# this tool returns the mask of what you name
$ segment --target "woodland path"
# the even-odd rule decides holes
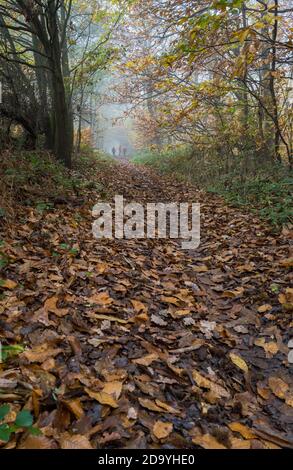
[[[136,202],[192,201],[202,203],[202,241],[197,251],[184,251],[175,240],[94,240],[91,230],[91,208],[99,199],[93,190],[86,201],[63,205],[42,214],[22,209],[26,222],[10,228],[6,253],[12,258],[7,275],[12,282],[0,304],[0,335],[10,344],[26,344],[26,350],[0,370],[1,400],[30,408],[43,435],[39,437],[22,435],[8,445],[17,447],[170,448],[231,448],[293,447],[293,395],[287,346],[292,328],[290,277],[288,266],[289,250],[287,230],[278,235],[256,217],[226,205],[220,198],[197,190],[189,184],[178,182],[171,177],[162,177],[148,169],[118,162],[97,175],[107,192],[107,203],[116,193]]]

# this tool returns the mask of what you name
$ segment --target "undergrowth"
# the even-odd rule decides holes
[[[226,159],[220,158],[208,159],[194,153],[190,147],[182,146],[177,148],[159,152],[144,151],[136,155],[133,160],[137,163],[151,166],[163,173],[172,174],[177,178],[187,180],[208,191],[223,196],[226,201],[235,206],[244,207],[256,213],[266,220],[275,227],[293,223],[292,200],[292,187],[293,181],[292,174],[287,167],[279,164],[266,164],[258,162],[253,155],[239,155],[234,157],[233,165],[228,164]]]
[[[75,157],[72,170],[68,170],[59,162],[54,159],[49,153],[38,151],[5,151],[0,154],[0,177],[1,181],[0,194],[0,224],[4,220],[14,216],[15,210],[19,205],[30,206],[36,208],[40,213],[51,209],[54,200],[59,197],[65,198],[71,195],[78,196],[82,195],[83,191],[89,189],[98,190],[102,190],[101,186],[98,182],[98,174],[100,166],[109,165],[109,158],[103,154],[93,151],[88,148],[83,148],[81,154]]]

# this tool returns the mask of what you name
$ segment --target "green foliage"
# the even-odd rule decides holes
[[[8,360],[8,359],[12,357],[17,356],[23,352],[25,347],[19,344],[17,345],[11,345],[3,346],[3,344],[0,348],[0,362],[2,361],[4,362]]]
[[[0,251],[0,273],[9,263],[9,259],[6,254]],[[1,245],[0,247],[1,249]]]
[[[36,208],[38,211],[38,212],[42,213],[46,211],[48,211],[52,209],[53,209],[54,205],[50,203],[43,202],[39,202],[38,204],[37,202]]]
[[[227,202],[235,206],[242,206],[256,213],[276,227],[293,222],[292,203],[292,189],[293,179],[287,167],[276,163],[268,165],[257,161],[256,157],[249,154],[235,156],[232,163],[221,155],[208,159],[205,155],[195,154],[191,146],[180,146],[176,148],[170,148],[160,153],[148,151],[142,152],[135,156],[133,161],[154,167],[164,173],[171,173],[180,179],[187,179],[206,190],[223,196]]]
[[[3,423],[3,421],[7,416],[10,412],[10,406],[7,404],[3,404],[5,405],[0,406],[0,441],[7,442],[10,440],[12,434],[21,429],[25,430],[34,435],[41,435],[41,431],[37,428],[33,426],[33,417],[29,410],[23,410],[18,413],[16,417],[14,422],[10,423]]]

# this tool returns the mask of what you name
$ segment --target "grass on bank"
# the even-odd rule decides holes
[[[233,162],[220,158],[209,159],[195,155],[191,148],[183,146],[175,149],[171,149],[160,152],[144,151],[136,155],[133,160],[137,163],[152,166],[162,173],[174,174],[177,178],[190,181],[199,187],[213,193],[221,195],[229,203],[235,206],[244,207],[258,214],[275,227],[293,223],[292,198],[293,181],[292,174],[287,167],[279,164],[266,164],[257,162],[253,155],[233,157]]]
[[[0,222],[11,217],[18,205],[34,207],[40,211],[44,211],[50,208],[51,203],[58,198],[64,198],[72,196],[81,196],[84,190],[94,190],[103,191],[102,185],[98,181],[99,170],[106,165],[114,164],[107,155],[84,147],[80,155],[76,156],[73,162],[73,170],[68,170],[48,153],[41,151],[18,151],[8,150],[0,153]]]

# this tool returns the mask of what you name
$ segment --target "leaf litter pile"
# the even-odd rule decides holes
[[[293,394],[288,345],[292,331],[293,290],[290,286],[290,274],[289,229],[276,234],[256,217],[225,205],[220,198],[198,191],[190,185],[159,176],[147,169],[119,163],[106,165],[96,176],[107,192],[107,202],[111,202],[115,194],[123,195],[127,201],[146,202],[201,202],[202,231],[200,248],[185,252],[177,240],[94,240],[92,233],[92,206],[102,198],[99,190],[86,190],[83,200],[58,201],[46,210],[39,211],[27,205],[18,206],[17,222],[2,226],[1,247],[2,271],[0,285],[0,336],[6,356],[0,367],[0,402],[11,406],[4,423],[13,423],[20,411],[29,410],[39,433],[33,434],[18,428],[8,443],[0,441],[1,448],[166,448],[293,448]]]

